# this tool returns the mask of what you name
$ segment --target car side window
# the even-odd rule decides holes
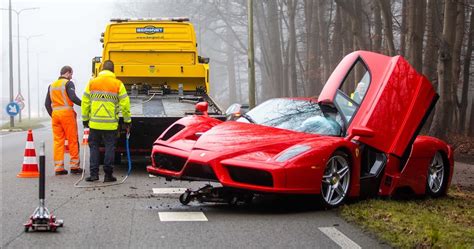
[[[370,73],[367,69],[364,63],[359,59],[351,69],[348,74],[345,78],[339,89],[336,94],[335,101],[343,115],[347,123],[348,124],[359,107],[363,99],[366,94],[371,81]]]

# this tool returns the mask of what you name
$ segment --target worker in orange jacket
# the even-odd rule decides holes
[[[77,128],[76,113],[73,108],[74,104],[81,106],[81,100],[76,96],[74,83],[71,81],[73,73],[71,66],[64,66],[61,69],[59,78],[48,87],[48,91],[45,102],[45,106],[49,114],[52,118],[52,126],[54,142],[53,143],[55,175],[65,175],[69,172],[64,167],[64,156],[65,140],[68,140],[70,159],[70,173],[79,174],[84,170],[80,168],[78,135]]]

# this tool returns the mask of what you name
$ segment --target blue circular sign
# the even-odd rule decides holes
[[[21,110],[19,105],[15,102],[11,102],[7,104],[6,109],[7,114],[11,116],[15,116],[18,115]]]

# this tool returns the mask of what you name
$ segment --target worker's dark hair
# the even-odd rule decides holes
[[[103,70],[108,70],[112,72],[114,72],[114,64],[111,60],[107,60],[103,62]]]
[[[72,67],[67,65],[65,66],[63,66],[60,71],[60,75],[63,75],[69,72],[72,72]]]

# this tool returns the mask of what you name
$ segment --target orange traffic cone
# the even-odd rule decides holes
[[[33,139],[33,134],[31,128],[28,132],[26,145],[24,154],[24,158],[22,167],[22,171],[17,175],[17,177],[22,178],[35,178],[39,177],[38,164],[36,158],[36,154]]]
[[[88,139],[90,131],[89,128],[85,128],[84,131],[83,136],[82,145],[87,145],[88,143]]]
[[[65,143],[64,153],[69,153],[69,150],[68,141],[66,138]]]

